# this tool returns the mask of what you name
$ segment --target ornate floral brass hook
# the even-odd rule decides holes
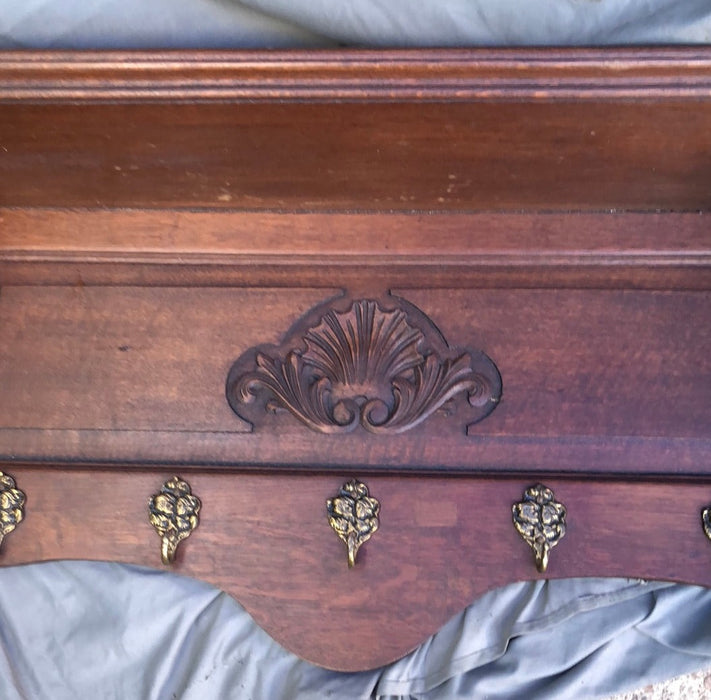
[[[378,529],[380,504],[378,500],[369,495],[367,486],[361,482],[354,479],[344,483],[336,497],[330,499],[326,502],[330,525],[347,547],[349,568],[354,566],[358,550],[362,544],[370,538]]]
[[[702,511],[702,524],[703,530],[707,538],[711,540],[711,505]]]
[[[556,501],[553,491],[542,484],[538,484],[525,490],[523,501],[513,504],[513,522],[516,529],[523,538],[534,550],[536,565],[539,572],[544,573],[547,568],[550,549],[556,545],[565,534],[566,529],[565,525],[566,509],[564,505]]]
[[[0,471],[0,546],[4,537],[13,531],[16,527],[24,518],[24,506],[26,499],[25,493],[16,487],[15,480],[11,476]]]
[[[198,515],[201,507],[201,500],[193,495],[188,483],[176,476],[164,483],[159,493],[153,495],[149,502],[149,520],[162,539],[161,552],[161,557],[163,564],[171,564],[175,559],[176,551],[180,542],[189,536],[199,523]]]

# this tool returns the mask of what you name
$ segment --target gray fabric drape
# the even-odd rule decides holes
[[[622,579],[576,579],[512,584],[482,596],[411,654],[390,666],[372,671],[345,674],[321,669],[298,659],[270,639],[235,601],[204,583],[165,572],[117,564],[82,562],[56,562],[0,569],[0,696],[5,700],[68,700],[76,698],[163,700],[305,700],[366,698],[440,700],[460,698],[568,700],[598,697],[711,665],[711,592],[700,588]]]
[[[0,48],[264,48],[348,46],[388,47],[542,45],[695,44],[711,42],[711,2],[707,0],[499,0],[297,0],[94,0],[0,0]]]

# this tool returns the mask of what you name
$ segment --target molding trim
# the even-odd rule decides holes
[[[637,47],[610,49],[506,49],[291,51],[143,51],[130,52],[0,51],[0,101],[82,102],[133,101],[331,102],[451,101],[526,99],[540,101],[571,99],[619,100],[637,96],[698,99],[711,97],[711,51],[707,46],[645,49]]]

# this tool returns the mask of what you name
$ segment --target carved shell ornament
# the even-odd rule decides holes
[[[360,300],[318,307],[291,331],[281,346],[261,346],[250,350],[237,360],[230,370],[227,382],[227,398],[234,411],[241,417],[255,424],[271,413],[284,409],[312,430],[324,433],[347,433],[361,427],[373,434],[391,434],[404,432],[419,424],[440,409],[447,408],[456,396],[465,395],[471,415],[466,416],[468,424],[480,420],[495,408],[501,395],[501,379],[495,364],[481,351],[452,351],[427,316],[410,304],[394,296],[383,300]]]

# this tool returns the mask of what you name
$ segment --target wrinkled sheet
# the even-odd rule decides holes
[[[585,579],[515,584],[482,596],[412,654],[387,668],[356,674],[338,674],[306,664],[274,643],[231,598],[202,583],[164,572],[106,563],[62,562],[0,569],[0,697],[4,700],[58,700],[80,698],[170,700],[246,699],[289,700],[410,697],[431,700],[462,698],[567,700],[598,697],[711,666],[711,592],[700,588],[616,579]],[[0,0],[0,48],[100,49],[105,48],[293,48],[347,46],[384,47],[546,45],[703,44],[711,41],[711,2],[705,0],[418,0],[113,0]]]
[[[4,700],[98,698],[114,700],[206,700],[217,699],[292,700],[369,698],[446,700],[461,698],[564,700],[603,697],[611,693],[711,665],[711,590],[627,579],[570,579],[513,584],[483,595],[410,655],[382,669],[358,673],[330,672],[298,659],[274,642],[233,599],[202,582],[161,571],[118,564],[87,562],[55,562],[0,569],[0,697]]]
[[[0,0],[0,48],[268,48],[349,46],[383,47],[545,45],[695,44],[711,42],[711,2],[707,0],[489,0],[303,0],[47,0]]]

